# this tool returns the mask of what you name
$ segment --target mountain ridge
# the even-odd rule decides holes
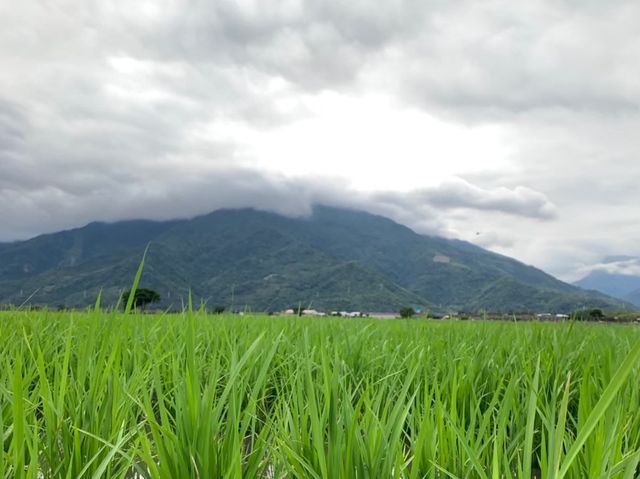
[[[609,308],[624,307],[625,303],[598,293],[588,292],[563,282],[534,267],[463,241],[422,235],[385,217],[355,210],[316,206],[309,217],[293,218],[254,209],[222,209],[187,220],[158,221],[138,220],[110,223],[91,223],[84,227],[46,235],[0,247],[0,303],[20,304],[33,292],[32,303],[78,307],[90,304],[102,288],[104,301],[114,303],[122,290],[129,285],[146,244],[151,243],[143,277],[144,285],[158,290],[162,297],[161,307],[179,307],[189,293],[210,305],[223,304],[227,307],[277,311],[298,304],[325,309],[345,309],[365,311],[396,311],[400,306],[410,305],[435,311],[488,310],[493,312],[554,310],[561,313],[583,306]]]
[[[603,269],[597,269],[588,273],[588,275],[573,283],[575,285],[585,289],[594,290],[625,301],[640,307],[640,275],[621,273],[613,273]],[[604,264],[622,261],[629,263],[634,263],[640,266],[640,258],[628,256],[614,256],[605,258]]]

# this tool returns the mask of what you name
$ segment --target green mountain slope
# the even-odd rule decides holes
[[[300,304],[320,309],[341,309],[365,311],[395,311],[405,304],[432,310],[547,311],[565,312],[580,306],[619,307],[622,303],[604,295],[585,291],[562,282],[535,268],[464,242],[420,235],[388,219],[362,212],[317,206],[309,218],[296,219],[254,210],[221,210],[189,220],[163,222],[133,221],[110,224],[94,223],[81,228],[6,245],[0,249],[0,303],[22,304],[27,298],[33,304],[80,306],[91,304],[101,288],[105,301],[114,303],[122,289],[129,286],[145,245],[151,242],[143,284],[159,291],[163,299],[160,307],[180,308],[190,290],[197,301],[256,310],[279,310]]]
[[[623,298],[627,301],[636,306],[640,307],[640,289],[637,289],[628,294]]]

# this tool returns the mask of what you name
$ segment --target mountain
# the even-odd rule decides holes
[[[142,284],[158,291],[163,299],[159,307],[180,308],[191,290],[196,302],[205,301],[210,307],[221,303],[228,307],[275,311],[300,304],[318,309],[373,311],[397,311],[401,306],[410,305],[436,311],[532,311],[567,312],[582,306],[606,308],[623,307],[623,302],[564,283],[533,267],[462,241],[421,235],[386,218],[362,212],[318,206],[309,218],[291,218],[252,209],[220,210],[193,219],[161,222],[141,221],[90,224],[85,227],[8,244],[0,248],[0,304],[41,304],[78,307],[92,304],[101,288],[104,301],[114,305],[122,289],[129,287],[146,244],[150,243]]]
[[[624,300],[636,306],[640,307],[640,288],[638,289],[633,291],[625,296]]]
[[[598,291],[613,297],[618,298],[631,303],[636,306],[640,306],[640,275],[632,273],[640,270],[640,258],[624,256],[605,257],[600,269],[596,269],[580,280],[574,283],[577,287]],[[620,271],[615,273],[609,271]]]

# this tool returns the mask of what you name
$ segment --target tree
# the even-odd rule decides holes
[[[605,319],[605,315],[601,309],[593,308],[595,309],[584,309],[574,312],[573,316],[576,320],[583,321],[596,321],[600,320]]]
[[[411,307],[405,307],[401,308],[399,313],[402,318],[409,318],[415,315],[416,311]]]
[[[146,288],[139,288],[135,291],[133,303],[135,307],[144,310],[147,304],[157,302],[161,299],[159,293],[153,290]],[[122,302],[125,306],[129,299],[131,293],[130,289],[122,293]]]
[[[213,309],[213,313],[216,314],[221,314],[225,311],[226,307],[223,305],[216,305]]]

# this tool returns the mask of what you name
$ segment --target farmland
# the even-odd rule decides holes
[[[640,401],[638,354],[639,328],[629,325],[472,321],[400,321],[321,319],[218,315],[194,312],[173,315],[90,312],[7,312],[0,312],[0,477],[60,478],[137,477],[170,478],[532,478],[636,478],[640,456]]]

